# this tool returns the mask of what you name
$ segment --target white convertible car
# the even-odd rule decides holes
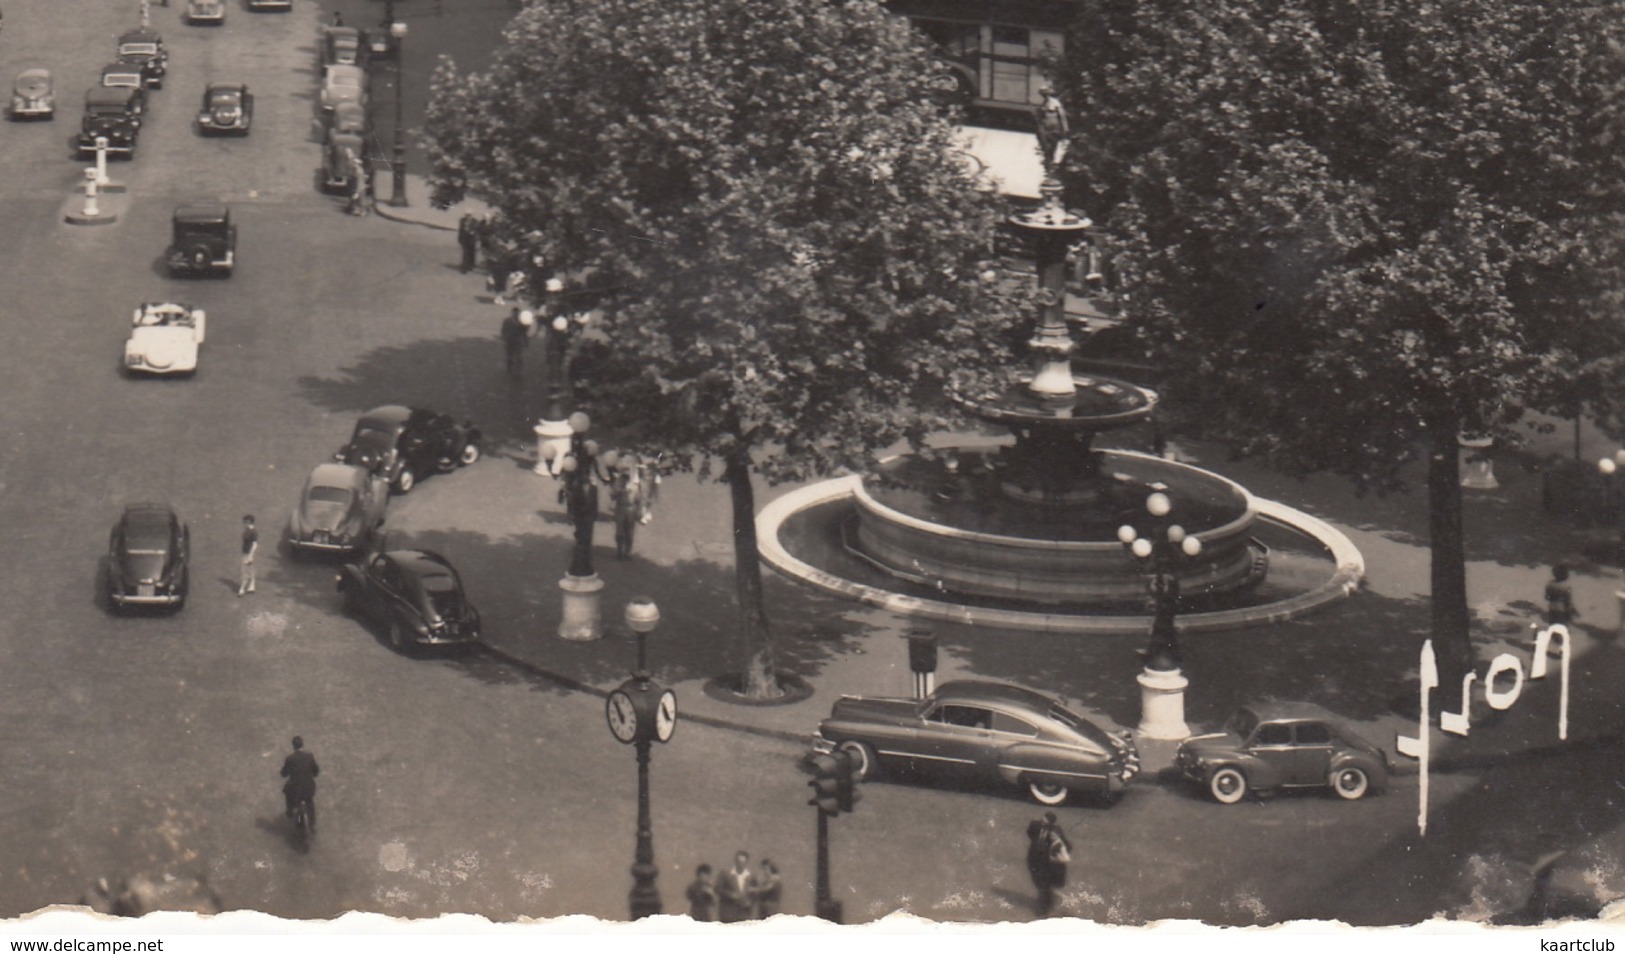
[[[145,372],[158,374],[191,373],[197,369],[199,346],[204,342],[206,317],[204,311],[187,304],[164,302],[143,304],[134,311],[130,336],[125,349],[125,369],[130,372]]]

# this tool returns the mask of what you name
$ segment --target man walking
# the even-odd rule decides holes
[[[461,252],[460,272],[466,274],[477,266],[477,255],[479,247],[478,221],[472,213],[465,213],[458,222],[458,240]]]
[[[241,542],[241,566],[238,596],[254,592],[256,582],[255,559],[258,547],[258,538],[254,515],[244,515]]]
[[[1056,889],[1064,887],[1070,860],[1071,844],[1058,822],[1054,812],[1046,812],[1042,821],[1032,820],[1027,829],[1029,840],[1027,867],[1038,894],[1036,913],[1041,918],[1050,916],[1055,905]]]

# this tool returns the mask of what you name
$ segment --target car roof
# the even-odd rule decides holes
[[[120,60],[108,63],[101,70],[101,74],[105,75],[117,73],[132,73],[137,74],[141,73],[143,67],[138,63],[128,62]]]
[[[198,222],[212,222],[221,221],[229,218],[229,209],[226,205],[217,203],[193,203],[179,206],[174,210],[173,217],[175,221]]]
[[[938,702],[969,704],[1003,704],[1043,712],[1058,705],[1057,700],[1044,694],[1013,684],[982,680],[957,680],[943,683],[938,686],[934,695]]]
[[[392,562],[409,572],[416,578],[431,574],[441,574],[454,573],[449,562],[436,552],[428,550],[407,549],[387,551],[386,555]]]
[[[317,465],[312,471],[306,483],[311,486],[325,486],[352,489],[365,479],[365,473],[361,468],[351,465],[332,462],[326,462]]]
[[[412,412],[410,408],[400,405],[385,405],[369,410],[358,419],[358,428],[379,430],[388,429],[397,429],[405,424]]]
[[[352,77],[359,81],[364,78],[364,72],[361,67],[348,64],[334,64],[326,67],[325,79],[330,79],[334,77]]]
[[[127,87],[93,87],[86,93],[86,106],[125,106],[142,94],[140,89]]]
[[[121,521],[127,537],[134,536],[149,540],[161,538],[167,541],[170,534],[172,525],[177,519],[173,510],[165,504],[140,503],[126,506]]]
[[[218,91],[242,91],[246,92],[247,87],[244,83],[236,82],[219,81],[207,83],[206,92],[211,93]]]
[[[19,72],[16,77],[17,81],[34,80],[40,79],[49,80],[52,76],[48,69],[38,67],[25,69]]]
[[[153,29],[139,27],[125,32],[119,36],[118,42],[121,44],[134,42],[157,43],[162,43],[162,36]]]
[[[1321,706],[1306,702],[1270,701],[1242,707],[1256,715],[1261,722],[1296,721],[1310,720],[1323,721],[1335,721],[1336,717]]]
[[[328,35],[335,39],[352,39],[359,40],[360,35],[359,30],[353,27],[345,26],[334,26],[328,28]]]

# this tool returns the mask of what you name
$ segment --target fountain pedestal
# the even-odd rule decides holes
[[[1174,741],[1187,739],[1191,734],[1184,718],[1184,694],[1189,682],[1178,669],[1164,670],[1147,668],[1136,678],[1141,688],[1142,714],[1138,732],[1144,738]]]

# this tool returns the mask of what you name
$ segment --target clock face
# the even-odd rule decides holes
[[[677,703],[675,693],[668,689],[660,696],[655,714],[655,726],[656,736],[660,742],[665,743],[672,737],[677,721]]]
[[[606,704],[606,718],[610,729],[615,738],[623,743],[632,743],[638,735],[638,719],[634,702],[624,691],[617,690],[609,694]]]

